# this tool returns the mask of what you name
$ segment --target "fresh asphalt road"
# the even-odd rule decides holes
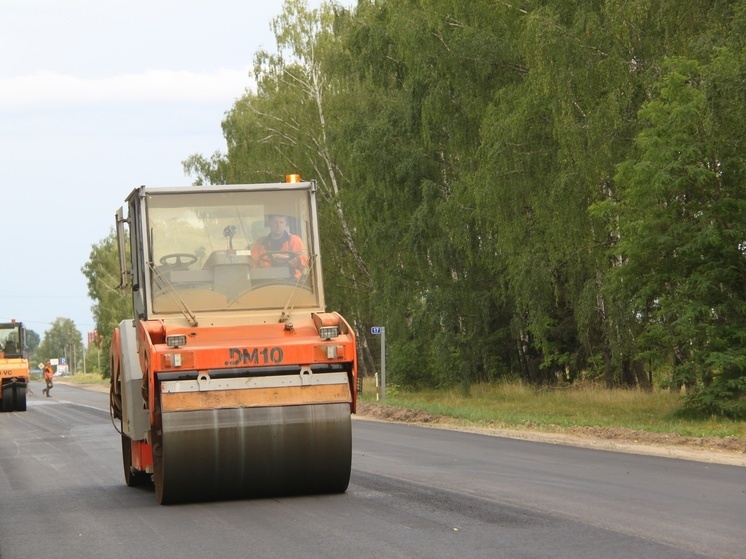
[[[492,436],[354,419],[353,424],[353,469],[347,494],[158,506],[152,487],[128,488],[123,482],[120,439],[108,416],[108,394],[57,384],[50,399],[41,397],[41,383],[32,383],[27,412],[0,413],[0,559],[157,557],[161,559],[232,558],[532,558],[743,558],[746,544],[746,468],[507,439]]]

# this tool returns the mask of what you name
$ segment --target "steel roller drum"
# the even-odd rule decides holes
[[[163,413],[161,439],[154,444],[155,479],[157,498],[163,504],[182,502],[299,494],[344,492],[349,484],[351,461],[351,429],[350,406],[346,403],[323,404],[180,411]]]

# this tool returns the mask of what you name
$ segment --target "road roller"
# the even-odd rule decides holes
[[[22,322],[13,321],[0,323],[0,408],[3,412],[26,411],[27,407],[26,400],[26,395],[29,378],[29,372],[28,351],[26,343],[26,331]]]
[[[357,359],[355,332],[340,314],[325,308],[316,201],[317,183],[291,175],[284,183],[175,187],[142,186],[133,190],[115,215],[122,289],[131,292],[133,314],[114,329],[110,353],[111,374],[110,399],[112,417],[121,437],[124,478],[128,487],[153,483],[157,501],[162,504],[289,495],[346,492],[351,465],[351,414],[356,413]]]

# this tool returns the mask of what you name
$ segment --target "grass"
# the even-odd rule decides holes
[[[673,414],[681,404],[681,396],[667,391],[609,390],[595,386],[574,387],[538,390],[518,382],[473,385],[467,395],[460,389],[434,389],[419,391],[404,390],[395,386],[387,386],[386,404],[394,406],[421,410],[432,414],[447,416],[469,423],[500,428],[531,429],[543,431],[560,432],[576,427],[615,427],[655,433],[697,437],[729,437],[746,438],[746,422],[711,418],[703,420],[680,419]],[[376,402],[376,390],[372,382],[364,382],[362,401]]]
[[[75,373],[75,374],[63,377],[59,377],[60,380],[71,384],[109,384],[109,379],[104,379],[99,373]]]

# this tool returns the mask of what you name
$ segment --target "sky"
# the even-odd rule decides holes
[[[190,185],[194,180],[183,172],[182,162],[193,153],[208,156],[227,147],[220,128],[224,115],[252,84],[248,75],[257,49],[276,49],[269,23],[282,12],[283,0],[0,0],[0,233],[2,237],[0,264],[0,323],[16,319],[42,336],[57,318],[71,318],[85,342],[95,327],[83,268],[94,246],[107,237],[113,228],[115,212],[134,188],[144,184],[154,186]],[[322,0],[308,0],[308,7],[317,7]],[[338,2],[352,7],[353,0]]]

